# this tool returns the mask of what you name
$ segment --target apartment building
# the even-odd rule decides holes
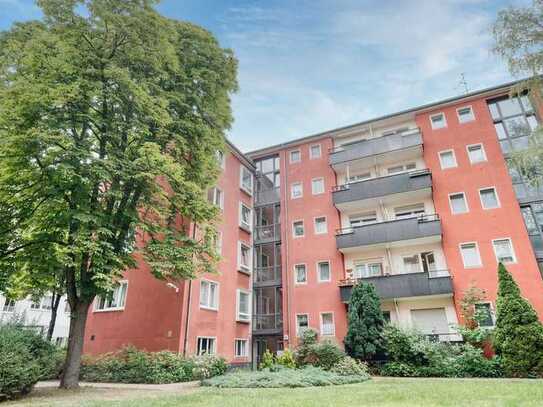
[[[347,309],[353,286],[361,279],[374,284],[380,297],[385,318],[402,327],[414,327],[440,341],[461,341],[454,327],[460,322],[459,301],[471,284],[486,290],[487,299],[477,307],[487,315],[483,325],[494,326],[498,261],[505,263],[525,295],[543,319],[543,189],[533,187],[507,164],[510,152],[527,147],[530,132],[540,121],[540,113],[527,95],[508,97],[515,82],[415,108],[244,154],[231,145],[218,186],[210,191],[209,199],[222,207],[220,274],[171,286],[152,278],[141,258],[137,269],[129,271],[110,302],[98,299],[88,318],[85,352],[97,354],[130,344],[150,350],[169,349],[188,354],[219,353],[233,363],[257,363],[267,348],[275,352],[297,345],[301,331],[314,327],[322,338],[329,338],[341,345],[347,329]]]

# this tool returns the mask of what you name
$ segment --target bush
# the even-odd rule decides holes
[[[381,368],[380,372],[383,376],[406,377],[413,377],[417,376],[414,368],[410,365],[406,363],[400,362],[388,362]]]
[[[132,347],[127,347],[117,352],[105,354],[95,358],[85,357],[82,362],[80,380],[92,382],[133,383],[146,383],[153,384],[182,382],[194,380],[199,380],[222,374],[227,370],[226,362],[221,358],[211,355],[189,358],[185,358],[175,353],[167,351],[155,352],[145,352]]]
[[[330,371],[338,374],[342,376],[349,376],[353,375],[364,376],[364,375],[368,376],[368,368],[366,364],[348,356],[347,356],[331,367]]]
[[[271,350],[267,349],[266,350],[263,355],[261,364],[259,365],[260,369],[272,369],[275,363],[274,356],[270,351]]]
[[[55,356],[56,348],[39,334],[34,331],[15,325],[5,325],[0,327],[0,400],[13,398],[28,393],[36,382],[42,378],[50,375],[57,369]]]
[[[283,351],[283,353],[278,357],[277,358],[277,363],[282,366],[292,369],[296,368],[296,363],[293,352],[289,349],[287,349]]]
[[[326,370],[330,369],[346,356],[345,352],[339,348],[336,344],[329,340],[324,340],[320,342],[317,342],[317,333],[311,329],[307,329],[302,335],[300,343],[295,353],[296,364],[299,366],[313,365],[311,366],[321,367]]]
[[[358,383],[369,379],[368,374],[354,375],[343,375],[315,367],[310,366],[300,369],[290,369],[282,368],[275,372],[267,370],[252,372],[241,371],[232,373],[202,381],[202,386],[211,386],[223,388],[278,388],[283,387],[292,388],[299,387],[322,386]]]

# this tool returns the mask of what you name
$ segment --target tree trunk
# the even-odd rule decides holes
[[[53,335],[56,322],[58,308],[60,303],[61,295],[54,293],[53,294],[51,304],[51,315],[48,328],[47,335],[47,340],[51,342]]]
[[[79,387],[79,378],[80,366],[84,340],[85,329],[88,311],[91,301],[78,301],[77,306],[71,310],[70,328],[69,330],[68,349],[60,384],[60,388],[71,389]]]

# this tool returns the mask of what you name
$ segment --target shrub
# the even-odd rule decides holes
[[[389,324],[384,331],[384,335],[387,352],[391,361],[399,362],[417,365],[421,365],[428,362],[421,345],[422,336],[414,332],[402,330]]]
[[[229,373],[225,375],[202,381],[202,386],[211,386],[225,388],[277,388],[284,387],[293,388],[298,387],[321,386],[357,383],[368,380],[369,375],[343,375],[312,366],[308,366],[301,369],[288,369],[284,368],[274,372],[268,370],[264,370],[253,372],[242,371]]]
[[[313,334],[308,335],[309,340],[302,339],[300,346],[296,349],[296,362],[298,366],[303,366],[310,365],[323,368],[323,369],[328,370],[346,356],[344,351],[339,348],[336,344],[329,340],[324,340],[320,342],[313,341]]]
[[[296,368],[296,363],[293,352],[289,349],[287,349],[283,351],[283,353],[278,357],[277,358],[277,363],[287,368],[293,369]]]
[[[410,365],[406,363],[400,362],[387,362],[381,369],[380,373],[385,376],[406,377],[413,377],[417,376],[415,373],[415,369]]]
[[[519,288],[504,265],[500,263],[498,270],[498,277],[499,281],[497,301],[497,317],[493,343],[497,354],[501,357],[502,365],[506,375],[516,377],[543,376],[543,327],[530,303],[521,296]]]
[[[360,375],[358,376],[368,375],[368,368],[366,364],[348,356],[346,356],[334,365],[330,370],[330,371],[338,374],[343,376]]]
[[[270,351],[271,350],[267,349],[266,350],[263,355],[261,364],[260,365],[260,369],[272,369],[275,363],[274,356]]]
[[[0,327],[0,400],[12,398],[28,393],[39,379],[50,374],[56,367],[54,355],[57,349],[39,334],[35,332],[16,325],[5,325]]]
[[[211,355],[202,356],[191,358],[185,358],[175,353],[167,351],[155,352],[145,352],[132,347],[127,347],[117,352],[105,354],[95,358],[83,358],[81,369],[81,379],[86,381],[95,382],[134,383],[148,383],[152,384],[182,382],[207,378],[222,374],[226,371],[227,367],[224,359]]]

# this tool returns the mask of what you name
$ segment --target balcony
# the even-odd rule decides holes
[[[281,232],[280,223],[275,224],[260,226],[256,226],[254,230],[254,244],[260,244],[280,241],[281,237],[280,230]]]
[[[337,186],[333,190],[333,201],[336,207],[340,210],[352,210],[375,206],[380,201],[387,205],[387,201],[393,201],[398,198],[398,194],[402,194],[402,198],[410,198],[414,200],[418,200],[431,197],[432,191],[432,179],[430,171],[426,169],[360,181]]]
[[[423,142],[420,130],[417,128],[398,133],[365,140],[350,144],[336,147],[330,151],[329,163],[336,171],[345,168],[347,163],[355,161],[364,161],[364,165],[371,166],[374,162],[375,156],[383,156],[383,158],[392,154],[397,162],[405,159],[406,160],[412,158],[421,154]]]
[[[273,314],[259,314],[253,315],[253,324],[252,329],[254,335],[267,335],[282,334],[283,324],[282,314],[278,313]]]
[[[442,231],[438,214],[433,214],[403,219],[399,219],[383,222],[342,229],[338,230],[336,234],[336,243],[338,250],[344,253],[358,250],[383,246],[388,247],[401,245],[422,244],[441,241]]]
[[[424,272],[373,277],[358,279],[341,280],[339,284],[341,301],[345,303],[349,302],[351,295],[353,286],[362,281],[373,284],[380,298],[383,300],[399,298],[416,297],[436,295],[452,295],[453,291],[452,280],[447,270],[440,270],[438,271]]]
[[[255,202],[255,206],[262,206],[274,204],[280,202],[280,187],[274,187],[266,189],[256,191]]]
[[[280,286],[282,284],[281,273],[281,266],[271,266],[269,267],[257,267],[254,272],[253,286],[257,287]]]

